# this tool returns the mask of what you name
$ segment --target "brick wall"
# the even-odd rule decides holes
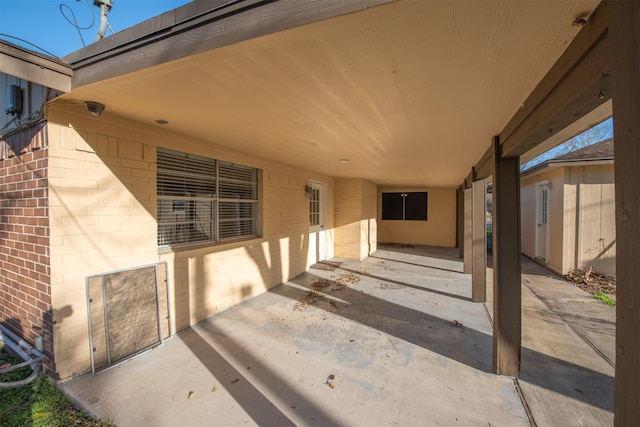
[[[45,344],[45,352],[49,357],[49,368],[52,368],[53,343],[52,332],[50,272],[49,251],[48,187],[47,171],[48,163],[48,149],[41,149],[0,161],[0,321],[32,344],[36,336],[43,336]]]

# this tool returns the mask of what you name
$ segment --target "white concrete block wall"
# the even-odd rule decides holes
[[[378,187],[378,220],[382,215],[382,192],[424,191],[428,192],[428,221],[379,221],[377,225],[378,229],[378,242],[385,243],[411,244],[450,247],[455,247],[456,243],[456,189],[436,189],[401,187]]]
[[[335,256],[341,258],[360,259],[360,235],[361,231],[360,227],[361,201],[361,181],[357,179],[336,179],[335,200],[336,200],[335,217],[336,224],[335,235],[336,239],[335,246]]]
[[[377,250],[377,185],[371,183],[366,181],[362,181],[362,199],[361,232],[361,255],[360,257],[362,260]]]
[[[336,202],[335,213],[336,231],[335,253],[337,257],[362,260],[377,249],[377,225],[376,221],[377,189],[375,185],[361,179],[336,179],[335,198]]]
[[[55,360],[59,377],[64,378],[90,371],[90,362],[85,277],[167,260],[173,331],[179,330],[254,296],[306,270],[309,236],[308,203],[303,186],[311,179],[327,183],[329,205],[327,227],[333,230],[333,179],[216,147],[207,142],[194,140],[127,121],[102,117],[95,120],[51,108],[49,126],[50,164],[51,282],[54,322]],[[260,168],[261,237],[230,243],[159,252],[157,248],[156,199],[156,146],[183,151]]]
[[[49,123],[49,214],[51,219],[52,295],[56,370],[62,378],[86,372],[90,367],[86,297],[86,276],[93,275],[157,262],[155,214],[155,157],[144,157],[141,143],[120,138],[111,141],[104,136]],[[109,142],[116,144],[116,151],[109,151]],[[119,152],[125,152],[128,158],[121,158]]]

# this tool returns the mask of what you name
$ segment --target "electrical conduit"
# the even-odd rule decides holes
[[[0,370],[0,375],[7,373],[27,365],[31,366],[32,372],[28,377],[22,380],[11,382],[0,382],[0,389],[18,387],[32,382],[38,375],[41,369],[41,361],[45,358],[44,354],[16,335],[4,326],[0,324],[0,339],[4,342],[7,347],[25,361]]]

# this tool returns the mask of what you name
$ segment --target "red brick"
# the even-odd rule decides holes
[[[53,356],[52,332],[52,323],[44,318],[51,306],[51,296],[49,259],[47,250],[49,242],[49,227],[47,202],[48,188],[47,170],[48,160],[48,149],[40,149],[0,162],[0,206],[3,214],[0,220],[0,239],[4,242],[0,246],[0,306],[0,319],[6,320],[14,319],[12,324],[15,332],[30,341],[37,335],[48,336],[48,355]]]
[[[37,300],[36,304],[39,309],[43,311],[47,311],[50,307],[49,305],[41,300]]]

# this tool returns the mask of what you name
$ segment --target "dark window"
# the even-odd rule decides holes
[[[403,210],[404,211],[403,207],[404,199],[401,195],[405,193],[382,193],[382,220],[404,220]]]
[[[423,221],[427,221],[427,192],[398,192],[396,193],[386,192],[382,194],[382,220],[402,220]]]

